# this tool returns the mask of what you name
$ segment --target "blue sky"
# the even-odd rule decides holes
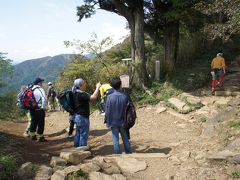
[[[0,52],[6,52],[8,58],[13,60],[14,63],[29,59],[32,59],[47,56],[51,56],[64,53],[74,53],[74,50],[65,48],[63,44],[63,40],[69,40],[78,39],[84,42],[90,39],[93,32],[97,34],[99,39],[111,36],[116,43],[122,40],[130,32],[126,28],[126,19],[113,13],[112,13],[101,10],[98,10],[96,14],[91,18],[82,20],[82,22],[77,22],[78,18],[76,15],[76,7],[82,4],[83,0],[0,0]]]

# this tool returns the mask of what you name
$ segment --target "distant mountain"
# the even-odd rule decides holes
[[[36,77],[40,77],[45,79],[45,82],[52,81],[56,80],[59,75],[63,70],[66,64],[67,64],[77,55],[71,54],[61,54],[63,55],[52,56],[54,57],[49,56],[41,58],[28,60],[22,62],[18,64],[14,65],[14,72],[12,76],[4,78],[4,81],[7,83],[8,87],[4,88],[1,89],[2,92],[10,91],[14,91],[23,85],[27,85],[28,83],[33,82]]]

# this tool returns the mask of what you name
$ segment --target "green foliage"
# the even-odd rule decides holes
[[[36,172],[39,171],[40,166],[37,164],[33,164],[32,169],[33,174],[34,174],[38,173]]]
[[[98,42],[95,35],[93,39],[88,41],[89,42],[83,43],[79,42],[78,44],[71,44],[71,42],[67,42],[69,46],[73,46],[77,48],[80,47],[80,49],[88,50],[90,54],[95,52],[96,58],[92,59],[87,59],[80,55],[76,57],[73,61],[66,66],[63,72],[56,83],[56,86],[60,89],[66,88],[66,87],[71,89],[74,80],[78,78],[83,78],[88,84],[88,91],[93,92],[95,88],[97,82],[105,83],[109,83],[114,76],[118,76],[127,73],[127,68],[121,61],[122,58],[126,57],[125,54],[129,54],[129,43],[127,40],[124,42],[116,46],[102,54],[103,49],[109,46],[110,40],[108,37]]]
[[[194,33],[190,33],[190,32],[183,28],[181,30],[179,42],[178,56],[177,59],[178,65],[182,66],[181,67],[190,65],[191,64],[200,56],[203,51],[203,34],[199,32]]]
[[[132,97],[135,102],[138,102],[139,105],[153,104],[157,104],[160,101],[166,101],[170,98],[178,95],[182,92],[181,91],[175,88],[172,84],[168,83],[163,83],[165,84],[154,82],[149,90],[149,93],[145,91],[141,90],[135,91],[137,92],[132,93]]]
[[[240,120],[236,121],[232,121],[229,123],[229,127],[232,128],[239,129],[240,127]]]
[[[4,82],[2,78],[1,78],[4,74],[8,73],[12,73],[13,69],[11,64],[11,60],[7,59],[4,55],[4,54],[0,52],[0,89],[4,84]]]
[[[23,116],[24,115],[24,111],[20,109],[16,106],[16,94],[12,93],[8,93],[3,96],[0,96],[0,119],[7,120],[14,120]]]
[[[1,180],[6,179],[7,179],[11,178],[17,169],[17,167],[16,158],[12,155],[0,155],[0,170],[1,170],[0,174],[0,178]]]
[[[87,173],[86,173],[81,170],[74,172],[69,174],[67,177],[68,180],[88,180],[89,178]]]
[[[234,171],[236,172],[232,172],[232,174],[231,174],[233,179],[238,178],[240,178],[240,171]]]
[[[205,28],[204,27],[207,36],[208,34],[208,38],[214,39],[219,38],[223,40],[229,40],[230,37],[235,34],[239,34],[240,25],[239,22],[240,13],[239,9],[240,1],[238,0],[213,0],[209,2],[211,3],[200,3],[195,7],[198,9],[203,13],[206,15],[206,19]]]

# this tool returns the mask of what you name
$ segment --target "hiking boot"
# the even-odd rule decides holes
[[[37,139],[37,137],[35,136],[31,136],[31,140],[36,141]]]
[[[212,90],[211,94],[214,95],[215,95],[215,89],[212,89]]]
[[[71,138],[75,137],[71,134],[67,136],[67,138]]]
[[[30,137],[30,136],[28,132],[29,131],[25,131],[23,134],[24,137]]]
[[[47,142],[47,141],[44,137],[40,137],[38,140],[38,142]]]

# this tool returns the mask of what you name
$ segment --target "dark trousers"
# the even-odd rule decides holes
[[[45,111],[41,109],[42,110],[30,110],[31,115],[32,119],[30,127],[30,132],[32,133],[36,133],[37,131],[37,134],[41,136],[42,135],[43,135],[45,123]]]
[[[125,127],[126,133],[129,140],[130,140],[130,129]]]
[[[74,128],[74,121],[73,120],[69,120],[69,126],[70,124],[69,128],[69,132],[68,135],[72,135]]]

